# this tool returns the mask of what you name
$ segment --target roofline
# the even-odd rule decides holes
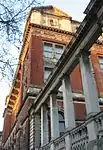
[[[62,33],[72,35],[76,35],[74,33],[64,30],[63,30],[56,28],[46,26],[32,23],[28,22],[28,25],[26,27],[28,28],[24,31],[26,31],[25,34],[25,36],[23,38],[23,44],[21,49],[23,49],[24,46],[27,38],[26,38],[28,35],[29,31],[31,27],[35,27],[48,30],[53,31],[60,33]],[[19,60],[21,60],[22,50],[21,51],[20,55]]]
[[[33,7],[32,10],[33,12],[35,10],[40,11],[41,9],[41,13],[43,9],[54,9],[52,8],[57,9],[64,13],[66,17],[67,16],[70,17],[68,13],[66,13],[55,6],[51,5],[44,5],[42,6]]]
[[[73,22],[80,24],[82,22],[75,20],[70,20]]]
[[[43,13],[47,14],[47,13],[42,11],[43,8],[52,8],[50,9],[54,8],[59,9],[55,7],[52,6],[54,5],[46,5],[48,6],[43,6],[35,7],[31,8],[30,12],[28,14],[26,21],[26,25],[28,23],[27,22],[28,22],[33,11],[40,11],[39,9],[41,9],[42,14]],[[68,13],[62,12],[67,16],[62,16],[64,17],[72,20],[72,17],[67,14]],[[25,27],[24,32],[23,36],[24,36],[26,28],[26,26]],[[61,17],[59,15],[56,16]],[[52,13],[51,15],[53,15]]]

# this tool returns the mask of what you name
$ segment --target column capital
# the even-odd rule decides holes
[[[30,115],[34,115],[35,113],[35,111],[32,107],[30,110]]]
[[[84,58],[89,58],[90,54],[90,51],[83,51],[80,55],[80,59],[81,57]]]
[[[48,104],[47,103],[43,103],[42,106],[44,107],[48,107]]]
[[[50,93],[51,96],[53,94],[57,95],[58,91],[54,90],[53,89]]]
[[[32,108],[29,114],[30,114],[29,117],[30,115],[30,120],[36,116],[36,115],[40,116],[40,112],[35,112],[34,108],[33,110]]]

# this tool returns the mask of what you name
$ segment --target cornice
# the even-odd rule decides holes
[[[62,30],[60,29],[47,26],[36,24],[31,23],[32,27],[36,27],[42,29],[44,29],[57,32],[60,33],[64,33],[65,34],[74,36],[75,34],[75,33],[64,30]]]

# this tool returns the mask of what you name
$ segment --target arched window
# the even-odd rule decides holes
[[[59,128],[60,136],[62,136],[65,131],[65,127],[64,114],[64,113],[60,111],[58,112],[59,116]],[[48,114],[48,124],[49,132],[48,134],[49,138],[49,142],[51,139],[51,125],[50,114]]]

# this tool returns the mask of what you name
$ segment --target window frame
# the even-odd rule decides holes
[[[53,69],[54,68],[44,67],[44,72],[43,77],[44,83],[47,81]],[[50,71],[50,73],[46,79],[45,77],[45,71],[49,71],[48,72]]]
[[[52,43],[47,42],[43,42],[43,57],[49,58],[53,58],[51,57],[47,57],[45,56],[45,52],[51,54],[51,56],[53,56],[52,52],[53,54],[53,49],[51,52],[46,50],[44,50],[44,46],[47,45],[51,45],[51,50],[53,48],[52,45]]]
[[[56,52],[56,46],[59,46],[63,48],[62,51],[61,55],[63,54],[65,46],[64,44],[54,42],[44,41],[43,42],[43,57],[53,59],[59,60],[61,58],[58,58],[55,56],[61,53]],[[44,45],[47,44],[51,44],[52,46],[52,52],[51,53],[52,57],[46,57],[44,54]],[[49,53],[49,52],[48,51],[48,53]],[[60,56],[60,57],[61,57],[62,56]]]
[[[65,132],[65,119],[64,119],[64,112],[61,111],[58,111],[58,115],[59,115],[59,131],[60,131],[60,136],[62,136],[64,133]],[[61,131],[60,128],[62,128],[64,131]],[[62,116],[62,120],[61,120],[61,116]],[[64,126],[64,127],[63,126]],[[63,127],[63,128],[62,127]]]

